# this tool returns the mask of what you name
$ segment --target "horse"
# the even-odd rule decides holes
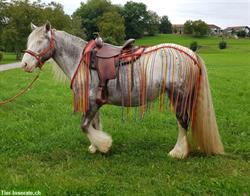
[[[142,107],[142,110],[146,110],[148,102],[159,98],[160,101],[164,102],[164,96],[168,97],[175,113],[179,131],[177,140],[173,149],[169,152],[169,156],[179,159],[187,158],[191,151],[187,133],[190,126],[192,131],[192,138],[193,142],[199,151],[208,155],[219,155],[224,153],[224,148],[219,133],[214,110],[212,100],[205,63],[198,55],[189,49],[179,45],[173,44],[160,44],[154,46],[145,48],[145,52],[137,59],[133,62],[133,66],[128,63],[117,68],[117,78],[108,81],[107,88],[108,93],[107,104],[128,107]],[[39,27],[31,24],[32,31],[28,37],[27,48],[21,62],[24,71],[31,72],[36,68],[41,68],[46,61],[52,58],[65,75],[71,80],[75,77],[76,72],[82,59],[83,52],[88,42],[81,39],[66,32],[53,29],[49,22],[44,25]],[[112,145],[112,140],[111,136],[102,130],[99,111],[101,106],[96,103],[96,94],[98,87],[99,79],[97,71],[91,68],[83,70],[85,76],[89,76],[88,91],[81,91],[82,94],[87,93],[88,106],[82,116],[81,125],[81,129],[87,136],[91,144],[88,149],[90,153],[100,152],[105,153],[109,152]],[[128,84],[123,88],[124,83]],[[134,73],[133,76],[128,73]]]

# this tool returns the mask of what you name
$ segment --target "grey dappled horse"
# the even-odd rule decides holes
[[[183,97],[188,94],[190,90],[194,88],[196,84],[192,73],[196,75],[201,74],[195,109],[196,119],[192,124],[192,137],[199,150],[208,154],[223,154],[224,150],[220,138],[215,117],[207,75],[205,66],[202,60],[194,53],[188,49],[177,45],[173,45],[186,53],[184,54],[178,50],[172,49],[165,49],[161,46],[170,46],[163,44],[147,48],[145,52],[149,51],[154,57],[153,63],[147,64],[143,55],[134,64],[133,69],[136,69],[136,65],[140,64],[141,73],[148,75],[152,75],[150,81],[146,83],[146,88],[151,88],[151,95],[152,100],[158,97],[160,89],[164,83],[163,89],[165,93],[169,93],[171,88],[179,89],[178,94]],[[82,57],[82,52],[88,42],[62,31],[52,30],[51,25],[48,23],[40,27],[31,24],[32,32],[29,36],[27,44],[27,51],[24,55],[22,61],[22,67],[27,72],[31,72],[34,68],[42,66],[44,62],[51,58],[53,59],[68,78],[72,79]],[[91,143],[89,147],[89,152],[94,153],[98,150],[103,153],[107,153],[110,149],[112,144],[112,139],[107,133],[103,132],[99,117],[98,109],[101,107],[96,104],[96,95],[99,79],[96,70],[90,69],[91,75],[91,79],[89,85],[89,100],[90,108],[83,117],[81,125],[82,130],[88,137]],[[187,120],[188,111],[182,111],[184,118],[182,118],[177,114],[179,133],[175,147],[170,151],[169,156],[177,158],[184,158],[188,156],[190,149],[187,134],[188,125],[190,120]],[[118,80],[114,79],[109,81],[107,86],[108,94],[108,104],[118,105],[122,106],[121,88],[117,88],[118,84]],[[137,106],[144,103],[138,101],[138,93],[134,90],[131,91],[132,106]],[[192,56],[200,65],[200,70],[198,70],[195,64],[187,56]],[[166,52],[171,51],[174,55],[173,62],[169,62],[170,55]],[[178,103],[176,112],[183,110],[183,105]],[[163,73],[172,73],[172,76],[164,79]],[[140,82],[139,77],[134,79],[134,87]],[[187,80],[190,88],[183,89]],[[177,93],[173,93],[172,99],[176,101]],[[132,67],[127,66],[126,68],[131,72]],[[177,56],[182,56],[181,60],[178,61]],[[141,87],[138,91],[144,91]]]

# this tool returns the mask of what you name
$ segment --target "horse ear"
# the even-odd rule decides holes
[[[31,27],[32,31],[36,29],[38,27],[32,23],[31,22]]]
[[[47,22],[45,25],[45,31],[47,32],[51,30],[51,26],[50,22]]]

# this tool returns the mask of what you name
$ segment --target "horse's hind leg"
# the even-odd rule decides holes
[[[189,153],[189,146],[187,134],[187,130],[185,129],[178,123],[179,131],[178,138],[174,148],[169,152],[169,155],[172,157],[180,159],[183,159],[187,157]]]
[[[99,118],[96,116],[97,112],[98,109],[94,110],[93,108],[92,110],[88,111],[84,117],[83,118],[81,125],[82,130],[86,133],[91,143],[89,150],[91,153],[95,153],[97,149],[98,150],[103,153],[107,153],[111,147],[112,145],[112,138],[106,133],[98,129],[99,128],[101,128],[99,124],[96,124],[95,117]]]

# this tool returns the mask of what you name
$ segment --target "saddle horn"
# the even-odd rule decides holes
[[[103,42],[102,38],[101,38],[99,33],[98,32],[94,32],[93,34],[95,37],[95,42],[97,47],[100,48],[103,46]]]

